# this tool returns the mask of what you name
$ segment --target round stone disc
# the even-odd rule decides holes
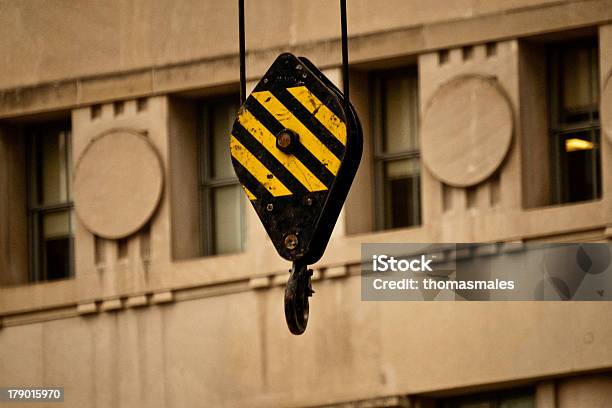
[[[496,80],[482,76],[472,75],[455,78],[438,89],[425,110],[422,122],[422,152],[424,163],[437,179],[449,185],[460,187],[472,186],[485,180],[500,166],[509,149],[513,131],[513,113],[509,102]]]
[[[612,143],[612,70],[606,80],[601,97],[601,103],[600,101],[601,111],[601,118],[602,128],[610,143]]]
[[[74,180],[74,198],[76,211],[80,220],[90,232],[101,237],[112,239],[123,238],[136,232],[150,219],[158,204],[162,193],[163,183],[162,164],[154,146],[144,135],[127,130],[119,130],[102,134],[91,141],[77,162]]]

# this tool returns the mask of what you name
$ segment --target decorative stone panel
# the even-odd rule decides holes
[[[600,102],[601,110],[601,116],[602,128],[609,141],[612,143],[612,69],[608,74],[603,89]]]
[[[446,184],[458,187],[466,187],[476,185],[491,176],[500,166],[510,147],[513,131],[513,112],[508,99],[500,84],[494,78],[481,75],[463,75],[454,78],[439,87],[425,107],[422,124],[422,152],[424,163],[435,177]]]
[[[162,165],[156,149],[144,134],[128,129],[115,129],[103,133],[93,139],[87,146],[76,164],[74,183],[74,196],[77,215],[86,228],[95,235],[110,239],[122,238],[137,232],[152,216],[160,200],[163,187],[163,174]]]

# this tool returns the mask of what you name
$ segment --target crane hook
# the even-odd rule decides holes
[[[286,322],[292,334],[299,335],[305,331],[308,322],[309,312],[309,298],[314,292],[311,285],[311,279],[313,272],[311,269],[307,269],[307,265],[298,260],[293,262],[290,272],[290,276],[285,291],[285,296],[284,301]]]

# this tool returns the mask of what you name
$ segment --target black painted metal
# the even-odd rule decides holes
[[[290,271],[290,276],[285,291],[285,296],[284,301],[286,322],[292,334],[299,335],[305,331],[307,325],[309,314],[309,298],[314,292],[311,285],[312,270],[307,269],[307,265],[299,261],[294,262]]]

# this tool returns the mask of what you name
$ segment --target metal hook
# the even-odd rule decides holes
[[[299,335],[305,331],[308,322],[309,312],[309,298],[314,292],[311,285],[311,277],[313,273],[312,269],[307,269],[307,265],[299,261],[294,261],[290,272],[290,276],[286,287],[284,300],[285,308],[285,315],[287,324],[292,334]]]

